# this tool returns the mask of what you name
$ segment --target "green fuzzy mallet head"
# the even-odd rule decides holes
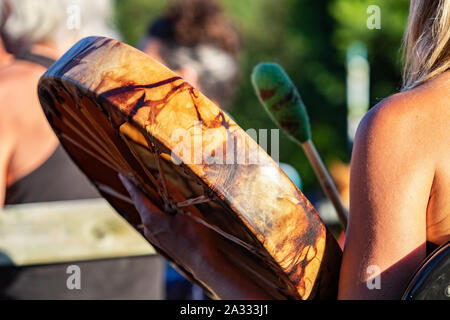
[[[278,126],[284,130],[295,141],[302,143],[310,139],[311,135],[309,119],[305,107],[295,86],[289,77],[281,67],[275,63],[260,63],[254,68],[251,79],[257,95],[266,110]]]

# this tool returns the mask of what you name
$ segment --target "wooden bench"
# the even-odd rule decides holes
[[[111,299],[163,298],[163,260],[156,255],[152,246],[136,231],[103,199],[39,203],[7,206],[0,211],[0,298],[75,299]],[[66,288],[66,280],[69,276],[67,269],[72,263],[80,267],[83,281],[81,290],[70,290]],[[139,290],[131,289],[127,294],[127,283],[132,287],[140,286]],[[148,283],[140,285],[137,283],[143,278],[148,279]],[[150,272],[155,263],[159,272]]]

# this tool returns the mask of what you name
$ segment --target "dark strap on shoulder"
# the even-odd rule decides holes
[[[25,51],[23,52],[14,54],[15,59],[23,60],[37,64],[38,64],[48,69],[56,60],[53,59],[46,56],[41,55],[33,53],[29,51]]]

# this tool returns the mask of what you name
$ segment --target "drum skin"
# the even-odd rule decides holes
[[[421,265],[414,275],[407,288],[403,296],[402,300],[450,300],[450,240],[435,250]]]
[[[90,37],[80,41],[52,66],[41,78],[38,90],[40,101],[48,120],[67,152],[115,209],[134,225],[140,224],[139,216],[132,204],[125,199],[126,191],[117,176],[118,171],[133,179],[157,206],[169,214],[177,214],[177,204],[167,203],[161,183],[162,179],[180,191],[185,199],[206,198],[206,202],[184,206],[183,212],[193,212],[218,232],[216,236],[220,244],[217,250],[277,299],[336,299],[341,250],[309,202],[269,156],[231,119],[218,107],[175,73],[138,50],[113,39]],[[202,138],[198,144],[174,155],[173,151],[180,147],[180,135],[174,136],[179,130],[194,137],[200,134]],[[246,150],[242,161],[225,161],[230,141],[235,150]],[[178,260],[174,263],[193,281],[197,281],[188,271],[189,267]],[[173,262],[177,259],[165,253],[164,244],[153,246]],[[224,154],[224,163],[209,161],[219,154]],[[208,289],[208,284],[199,284]]]

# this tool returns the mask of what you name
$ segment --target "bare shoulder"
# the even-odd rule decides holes
[[[6,67],[0,68],[0,139],[4,147],[8,140],[14,139],[14,134],[20,126],[24,119],[23,115],[27,115],[30,119],[34,114],[29,110],[29,106],[37,101],[37,85],[39,77],[43,72],[43,68],[35,66],[29,63],[23,62],[16,62]]]
[[[40,66],[28,62],[22,61],[16,61],[8,66],[4,67],[0,69],[0,90],[5,92],[4,88],[10,88],[16,86],[23,87],[32,83],[33,83],[44,73],[45,69]]]
[[[9,66],[0,69],[0,113],[1,111],[3,121],[10,121],[12,116],[15,114],[24,114],[24,109],[37,100],[37,84],[40,76],[44,73],[45,69],[27,62],[18,61]]]
[[[431,156],[438,156],[436,153],[445,151],[448,147],[448,141],[450,141],[450,72],[449,71],[421,86],[408,91],[398,93],[383,100],[369,111],[361,122],[357,132],[356,143],[361,143],[368,147],[373,146],[378,148],[382,146],[393,148],[403,151],[421,152]]]

